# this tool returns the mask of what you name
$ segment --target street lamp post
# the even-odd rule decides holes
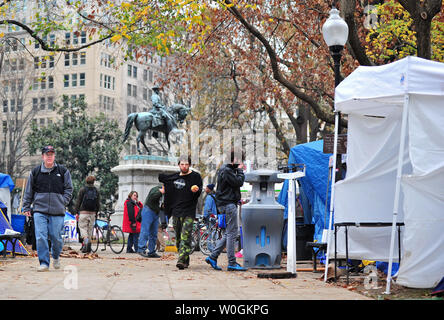
[[[339,15],[339,11],[334,7],[330,11],[330,15],[324,24],[322,28],[323,37],[329,48],[334,61],[335,83],[335,89],[341,80],[340,73],[340,66],[341,54],[348,37],[348,27],[346,23]],[[334,195],[334,184],[336,180],[336,168],[339,168],[338,176],[341,178],[341,154],[337,154],[337,136],[341,132],[340,121],[341,117],[340,112],[335,112],[335,130],[337,130],[337,134],[335,132],[334,147],[334,153],[336,153],[336,160],[333,166],[332,185],[331,192],[330,211],[329,224],[327,238],[327,244],[326,265],[324,277],[324,281],[327,281],[328,262],[329,260],[330,250],[333,209]],[[333,112],[335,109],[333,105]]]
[[[334,7],[330,11],[330,15],[324,24],[322,28],[323,37],[329,48],[334,62],[335,82],[335,87],[339,84],[341,80],[340,71],[340,62],[342,54],[343,49],[348,37],[348,27],[346,23],[339,15],[339,11]],[[338,133],[341,134],[340,121],[341,116],[339,112],[339,122]]]

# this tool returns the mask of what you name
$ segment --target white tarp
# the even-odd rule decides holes
[[[347,158],[347,178],[335,184],[335,211],[334,222],[382,222],[391,223],[393,218],[397,164],[401,139],[405,139],[399,208],[397,222],[404,222],[405,226],[402,230],[402,258],[397,281],[406,287],[429,288],[437,284],[444,275],[444,125],[444,64],[413,57],[409,57],[387,65],[374,67],[359,67],[335,89],[336,110],[349,115]],[[388,261],[389,255],[391,228],[354,228],[349,228],[349,258]],[[401,137],[401,123],[404,106],[404,98],[408,94],[407,132],[405,137]],[[338,237],[338,252],[341,257],[345,255],[343,230]],[[396,240],[392,258],[397,262],[398,250]],[[334,254],[330,250],[330,258]]]

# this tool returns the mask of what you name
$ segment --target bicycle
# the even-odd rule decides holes
[[[202,217],[196,219],[193,225],[192,237],[191,246],[191,250],[190,254],[191,254],[196,250],[200,250],[200,239],[203,232],[202,230],[206,225],[204,222]]]
[[[202,233],[202,234],[199,241],[200,251],[205,255],[210,256],[211,252],[215,247],[218,240],[220,240],[223,236],[225,232],[225,228],[220,228],[216,217],[210,217],[209,223],[210,227]]]
[[[124,234],[121,228],[117,225],[113,225],[109,228],[111,220],[110,216],[114,213],[114,210],[107,210],[98,214],[98,218],[95,223],[93,231],[93,235],[91,239],[91,249],[94,254],[97,251],[100,243],[104,243],[104,248],[100,250],[105,252],[107,244],[115,254],[120,254],[123,250],[125,246],[125,239]],[[106,220],[100,219],[99,220],[100,216],[106,218]]]

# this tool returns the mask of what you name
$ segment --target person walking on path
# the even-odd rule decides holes
[[[242,267],[236,262],[235,251],[235,240],[238,234],[237,206],[241,198],[240,187],[243,185],[245,178],[243,171],[245,167],[241,159],[236,159],[234,151],[231,152],[231,163],[222,165],[217,174],[216,204],[220,214],[225,214],[226,224],[226,231],[221,238],[216,244],[209,257],[204,260],[216,270],[222,270],[217,264],[217,260],[226,245],[227,250],[228,264],[227,271],[246,271],[246,269]]]
[[[162,197],[165,191],[163,186],[154,186],[150,191],[145,201],[141,214],[142,219],[141,224],[141,229],[139,237],[138,252],[143,257],[157,258],[161,257],[156,253],[156,246],[158,229],[159,221],[159,213],[161,208]]]
[[[191,252],[191,246],[193,225],[196,213],[197,202],[202,190],[202,179],[200,174],[190,169],[191,159],[181,156],[178,163],[180,171],[171,175],[159,174],[159,181],[163,183],[165,187],[165,195],[164,199],[165,215],[173,217],[173,225],[176,236],[176,245],[179,255],[178,261],[176,267],[181,270],[188,267],[190,262],[189,256]]]
[[[86,253],[91,253],[91,240],[97,214],[100,209],[100,195],[98,189],[94,186],[95,178],[94,176],[88,176],[86,179],[86,186],[80,189],[76,203],[75,211],[78,215],[78,222],[79,226],[80,234],[83,238],[83,240],[81,252]]]
[[[29,176],[26,187],[23,200],[23,210],[26,216],[30,217],[32,212],[35,227],[36,245],[37,252],[40,266],[36,270],[40,272],[49,270],[50,262],[50,251],[48,240],[51,240],[51,253],[53,260],[53,266],[56,270],[60,268],[60,256],[63,246],[62,234],[64,229],[64,219],[66,208],[71,199],[73,190],[71,176],[69,170],[65,167],[55,162],[55,150],[53,146],[46,146],[42,148],[42,164],[33,168]]]
[[[128,196],[124,203],[124,213],[122,227],[123,232],[129,233],[127,244],[127,253],[134,253],[138,251],[138,240],[141,227],[141,223],[135,220],[139,211],[143,209],[143,205],[138,199],[138,193],[135,191],[131,191]]]

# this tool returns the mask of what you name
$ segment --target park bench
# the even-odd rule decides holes
[[[15,255],[15,247],[17,240],[19,240],[21,238],[21,234],[17,234],[11,235],[2,234],[1,236],[0,234],[0,240],[2,243],[4,247],[3,253],[3,257],[4,259],[6,258],[7,248],[7,243],[10,242],[12,246],[12,256],[14,259]]]

